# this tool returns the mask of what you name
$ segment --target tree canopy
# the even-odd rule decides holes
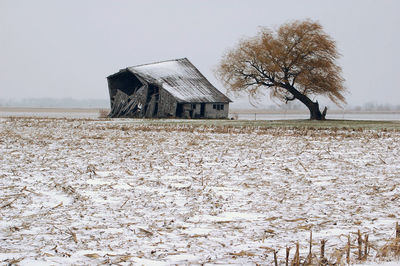
[[[236,47],[228,51],[223,57],[216,71],[217,75],[222,81],[229,91],[238,92],[246,92],[255,99],[260,96],[260,92],[269,89],[271,96],[286,102],[297,99],[307,106],[310,112],[310,119],[325,119],[326,109],[321,113],[318,102],[310,99],[314,96],[319,95],[325,96],[338,105],[345,102],[344,92],[346,91],[341,73],[341,68],[336,62],[340,55],[337,50],[335,41],[327,34],[323,30],[322,26],[317,22],[309,20],[295,21],[283,24],[275,31],[268,28],[262,28],[256,36],[241,40]]]

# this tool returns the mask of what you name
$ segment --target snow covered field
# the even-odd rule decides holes
[[[343,251],[350,233],[352,243],[356,245],[356,230],[368,234],[371,245],[370,259],[374,261],[375,250],[394,238],[395,222],[399,221],[400,193],[400,131],[309,130],[276,128],[266,129],[179,125],[144,125],[140,121],[124,120],[47,119],[34,118],[0,118],[0,263],[17,262],[22,265],[35,264],[138,264],[261,264],[270,265],[273,261],[272,249],[277,249],[279,262],[284,263],[285,247],[292,247],[290,257],[293,258],[295,242],[299,241],[302,260],[307,255],[309,232],[313,231],[313,249],[318,257],[321,239],[327,240],[326,255],[332,262]]]

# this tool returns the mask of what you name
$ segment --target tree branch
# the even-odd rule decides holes
[[[243,76],[245,80],[249,78],[254,79],[256,84],[252,84],[254,85],[259,84],[259,85],[263,85],[270,88],[271,87],[275,86],[275,83],[274,78],[270,77],[269,75],[253,62],[246,60],[245,62],[247,63],[260,74],[260,77],[257,76],[259,75],[253,74],[248,74],[243,71],[245,70],[238,71],[237,70],[238,74]],[[270,82],[268,83],[263,80],[263,77],[267,79]]]
[[[285,97],[286,104],[290,101],[294,101],[296,98],[293,94],[292,97],[286,96]]]

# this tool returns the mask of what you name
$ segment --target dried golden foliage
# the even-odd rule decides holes
[[[310,97],[314,95],[324,95],[338,105],[345,102],[344,93],[346,89],[343,84],[344,80],[341,75],[341,68],[336,62],[340,55],[337,50],[335,41],[323,31],[322,26],[317,22],[307,20],[303,21],[294,21],[282,25],[275,32],[267,28],[262,28],[256,37],[241,40],[236,47],[228,51],[223,57],[216,71],[217,75],[231,92],[246,92],[254,99],[258,99],[266,88],[270,88],[270,95],[284,101],[299,100],[308,106],[312,104]]]

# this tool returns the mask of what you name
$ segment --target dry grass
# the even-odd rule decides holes
[[[97,117],[102,118],[108,118],[108,116],[110,112],[110,110],[106,109],[99,109],[99,116]]]

